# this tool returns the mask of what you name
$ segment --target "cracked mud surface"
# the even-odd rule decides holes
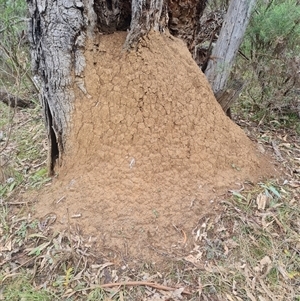
[[[238,189],[245,180],[257,182],[261,177],[274,174],[274,169],[267,158],[258,152],[255,145],[249,140],[240,128],[227,118],[217,103],[206,80],[182,42],[173,38],[152,33],[142,41],[138,51],[125,54],[121,50],[127,33],[116,33],[112,35],[101,36],[99,46],[91,45],[85,52],[86,61],[85,80],[88,97],[78,90],[72,122],[73,131],[70,136],[63,165],[58,171],[59,175],[47,189],[43,191],[36,206],[38,217],[54,211],[57,215],[56,228],[61,229],[68,227],[67,209],[70,217],[72,228],[76,223],[85,234],[95,238],[95,248],[110,258],[125,260],[139,259],[149,261],[161,261],[167,256],[179,256],[187,253],[193,248],[192,231],[204,214],[218,210],[218,202],[227,189]],[[78,218],[71,217],[78,214]]]

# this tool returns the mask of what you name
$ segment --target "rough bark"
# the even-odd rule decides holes
[[[86,47],[86,39],[94,40],[94,44],[99,44],[98,38],[99,34],[108,34],[120,30],[129,32],[124,47],[129,49],[139,41],[140,37],[152,29],[161,32],[168,28],[168,24],[172,23],[172,29],[175,34],[190,41],[197,25],[197,19],[203,11],[206,1],[190,0],[186,1],[180,0],[134,0],[130,1],[124,0],[27,0],[30,14],[29,37],[31,43],[32,65],[33,71],[40,90],[40,97],[44,113],[49,141],[49,168],[51,172],[56,163],[62,158],[67,137],[70,130],[70,117],[73,109],[74,95],[74,85],[78,86],[81,91],[86,94],[85,85],[82,75],[85,65],[84,51]],[[189,21],[177,17],[182,15]]]
[[[40,87],[40,97],[44,113],[49,141],[49,166],[52,171],[56,161],[63,153],[64,143],[68,129],[74,96],[72,89],[73,80],[75,76],[79,77],[84,67],[84,59],[81,53],[85,37],[85,33],[84,29],[86,25],[83,12],[83,3],[79,1],[65,0],[53,1],[55,0],[29,0],[28,3],[31,19],[29,29],[29,37],[32,48],[32,68]]]
[[[231,0],[219,37],[213,50],[205,73],[210,83],[215,94],[219,93],[225,89],[232,67],[240,45],[244,36],[245,31],[249,21],[251,11],[256,1],[257,0]]]
[[[140,37],[144,35],[152,29],[157,30],[163,31],[164,27],[168,24],[166,18],[161,18],[162,14],[164,1],[162,0],[145,0],[147,1],[139,0],[132,0],[132,12],[131,25],[131,29],[127,37],[125,44],[125,48],[129,49],[133,45],[137,42]]]
[[[194,51],[195,43],[195,37],[199,29],[200,23],[199,21],[206,7],[207,0],[169,0],[168,6],[169,8],[169,29],[171,34],[182,39],[186,42],[189,49],[192,53]]]
[[[231,82],[231,83],[227,85],[226,89],[220,91],[215,94],[215,96],[217,100],[221,106],[224,112],[226,112],[227,116],[231,118],[231,112],[230,108],[239,96],[243,89],[245,85],[244,81],[235,80]]]
[[[194,59],[203,72],[205,72],[214,46],[219,36],[222,26],[226,12],[226,10],[216,10],[218,11],[213,11],[206,14],[200,18],[200,20],[195,39],[195,46],[192,53]]]

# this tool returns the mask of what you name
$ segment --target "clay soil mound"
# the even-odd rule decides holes
[[[217,209],[217,196],[247,180],[256,182],[261,177],[275,173],[267,158],[258,153],[255,146],[246,136],[242,130],[227,118],[216,101],[204,75],[200,71],[184,44],[179,40],[152,32],[141,43],[137,51],[125,53],[121,50],[127,33],[117,33],[112,35],[101,36],[99,46],[92,45],[85,51],[86,63],[85,80],[88,96],[78,90],[72,120],[72,132],[69,138],[63,165],[58,171],[58,176],[42,195],[36,206],[38,216],[42,217],[53,211],[57,216],[55,227],[60,229],[68,227],[68,210],[72,228],[77,223],[85,234],[95,237],[95,246],[104,254],[128,259],[159,260],[159,255],[172,254],[187,254],[193,246],[192,231],[202,216]]]

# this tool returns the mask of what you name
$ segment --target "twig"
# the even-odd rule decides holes
[[[68,237],[70,241],[71,251],[72,249],[72,254],[74,257],[75,252],[74,251],[74,247],[71,235],[71,226],[69,213],[69,209],[67,207],[67,211],[68,227],[68,236],[70,237]]]
[[[37,93],[38,91],[39,93],[39,88],[31,77],[28,73],[29,72],[25,72],[24,68],[19,63],[17,58],[11,55],[10,51],[0,42],[0,46],[9,59],[11,60],[13,67],[18,74],[19,74],[19,72],[18,68],[22,70],[20,71],[23,71],[28,80],[31,82]]]
[[[174,291],[178,289],[178,288],[169,287],[156,283],[144,281],[127,281],[129,282],[110,283],[99,285],[94,286],[87,288],[80,289],[69,294],[68,297],[69,298],[73,295],[77,293],[77,292],[81,292],[99,288],[102,289],[114,287],[131,286],[148,286],[157,289],[167,291]],[[190,295],[191,293],[183,291],[182,293],[185,294]]]
[[[181,229],[182,234],[183,232],[184,237],[183,242],[183,244],[184,246],[187,240],[187,236],[183,229]]]
[[[119,286],[147,286],[162,290],[169,291],[173,291],[179,288],[166,287],[168,286],[161,285],[157,283],[142,281],[129,281],[129,282],[111,283],[100,285],[101,288],[107,288]]]
[[[63,196],[58,200],[57,199],[56,204],[60,203],[61,201],[65,199],[65,196]]]
[[[14,277],[21,274],[22,273],[11,273],[13,274],[9,274],[4,277],[1,281],[3,283],[6,279],[10,277]]]
[[[30,200],[32,201],[17,202],[6,202],[7,205],[21,205],[33,203],[36,201],[34,200]]]

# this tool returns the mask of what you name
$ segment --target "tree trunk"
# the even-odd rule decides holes
[[[226,87],[234,61],[248,25],[251,12],[256,0],[231,0],[219,37],[213,50],[205,72],[206,75],[218,100],[222,99],[222,103],[226,103],[226,108],[222,107],[226,111],[230,105],[228,102],[230,100],[224,101],[225,96],[224,93],[230,95],[226,91]],[[235,98],[231,98],[231,100]]]
[[[127,50],[135,46],[141,37],[151,30],[163,32],[168,29],[168,25],[172,23],[172,30],[174,34],[185,39],[191,44],[197,24],[197,20],[205,8],[206,0],[199,1],[195,0],[132,0],[131,4],[125,0],[57,0],[27,0],[30,13],[29,37],[31,42],[32,64],[36,80],[40,86],[40,96],[45,118],[49,141],[49,168],[52,172],[55,165],[62,159],[66,142],[66,138],[70,130],[70,117],[74,107],[74,83],[86,95],[85,83],[82,75],[85,67],[85,61],[86,39],[92,40],[94,44],[98,44],[97,37],[101,34],[108,34],[118,31],[129,31],[123,48]]]

